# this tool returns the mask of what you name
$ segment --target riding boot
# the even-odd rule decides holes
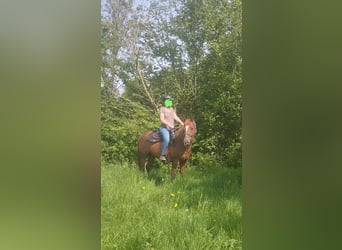
[[[165,155],[161,155],[160,158],[160,160],[164,163],[166,163],[167,160]]]
[[[167,163],[169,160],[169,152],[168,148],[161,154],[160,159],[163,163]]]

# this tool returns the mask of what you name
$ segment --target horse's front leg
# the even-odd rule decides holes
[[[184,175],[187,167],[187,161],[189,160],[184,160],[180,161],[180,170],[182,177]]]
[[[177,169],[179,161],[175,160],[172,162],[171,176],[171,180],[174,180],[176,176],[177,172]]]

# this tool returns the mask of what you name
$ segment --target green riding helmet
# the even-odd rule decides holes
[[[166,107],[171,107],[173,104],[172,100],[174,99],[169,95],[164,95],[162,98],[163,101]]]

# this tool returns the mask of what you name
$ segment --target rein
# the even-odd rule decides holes
[[[178,137],[176,138],[181,137],[185,139],[185,138],[187,135],[190,139],[191,140],[194,138],[196,133],[191,134],[191,133],[188,132],[189,125],[187,125],[181,128],[182,129],[177,130],[176,137]],[[196,130],[196,125],[195,123],[193,124],[196,132],[197,128]]]
[[[178,133],[177,137],[182,136],[180,135],[188,136],[192,138],[195,136],[191,134],[187,132],[186,132],[185,128],[181,128],[180,131],[180,133]],[[181,133],[181,130],[184,130],[184,133]]]

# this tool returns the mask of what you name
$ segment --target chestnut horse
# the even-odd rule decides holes
[[[184,126],[176,131],[176,137],[172,144],[169,144],[167,150],[167,158],[169,162],[172,162],[171,177],[173,180],[177,173],[178,164],[180,168],[181,175],[184,175],[187,165],[188,160],[191,154],[192,141],[195,137],[197,131],[195,122],[191,119],[186,119],[184,122]],[[153,143],[147,140],[147,138],[153,131],[146,131],[139,137],[138,142],[138,161],[139,169],[143,171],[147,170],[148,174],[151,171],[153,162],[155,158],[160,156],[161,141]]]

